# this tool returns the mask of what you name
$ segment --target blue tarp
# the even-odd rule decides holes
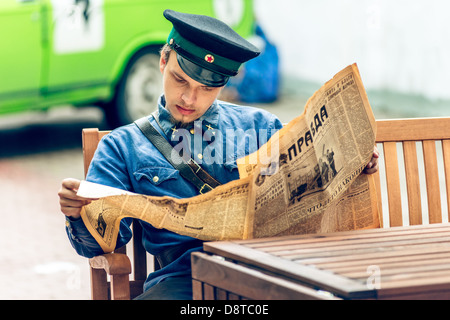
[[[279,60],[277,48],[268,39],[259,25],[256,26],[255,35],[260,38],[263,45],[261,54],[256,58],[249,61],[242,66],[238,76],[232,77],[227,85],[227,89],[233,89],[237,92],[239,101],[249,103],[268,103],[277,100],[279,91]]]

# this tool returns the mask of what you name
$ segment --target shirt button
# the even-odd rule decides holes
[[[193,127],[191,130],[190,128],[190,133],[193,134],[194,134],[195,131]]]
[[[159,177],[158,176],[154,176],[152,180],[153,180],[154,183],[157,183],[159,181]]]
[[[203,156],[200,152],[197,156],[199,160],[200,158],[200,161],[203,157]]]

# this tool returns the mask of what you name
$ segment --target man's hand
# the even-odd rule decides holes
[[[379,153],[377,148],[375,145],[373,153],[372,158],[365,168],[363,172],[367,174],[372,174],[378,171],[378,163]]]
[[[77,219],[81,217],[80,213],[83,206],[88,204],[92,201],[97,199],[89,199],[77,196],[77,192],[80,185],[80,180],[69,178],[62,180],[61,188],[58,193],[60,199],[59,204],[60,202],[61,212],[65,215]]]

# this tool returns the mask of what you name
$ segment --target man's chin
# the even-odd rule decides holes
[[[173,123],[176,128],[186,128],[191,126],[195,120],[196,119],[190,119],[186,117],[178,117],[176,118],[172,116],[171,119],[171,123]]]

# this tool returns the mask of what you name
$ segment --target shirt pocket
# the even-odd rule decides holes
[[[147,167],[140,169],[133,173],[133,174],[137,181],[141,181],[142,179],[146,179],[152,183],[153,185],[157,186],[164,182],[172,179],[176,180],[179,176],[179,171],[173,168],[161,167]]]

